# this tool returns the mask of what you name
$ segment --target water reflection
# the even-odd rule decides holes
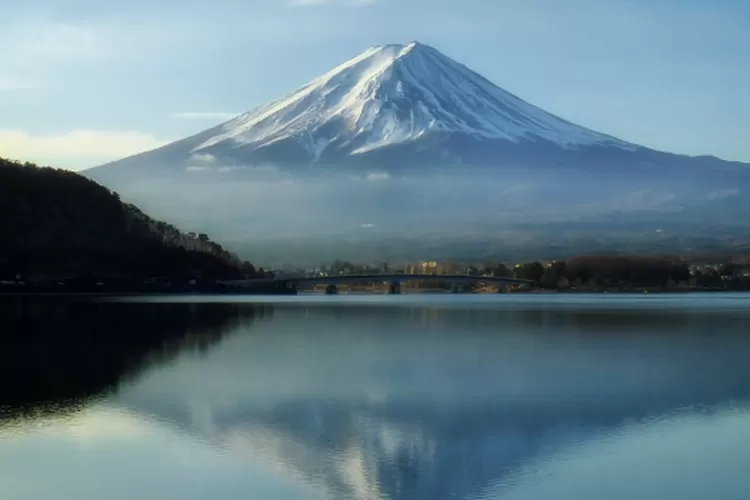
[[[50,298],[6,298],[0,302],[0,314],[3,330],[3,347],[0,351],[0,418],[12,412],[53,412],[84,407],[88,399],[111,392],[125,381],[151,366],[163,364],[177,356],[193,352],[204,353],[229,332],[236,331],[269,314],[272,308],[238,304],[152,304],[148,303],[118,304],[90,300]]]
[[[750,351],[749,320],[741,311],[730,319],[724,315],[653,314],[638,311],[603,314],[590,311],[484,311],[453,309],[346,307],[277,308],[272,328],[255,328],[228,338],[200,362],[185,361],[157,371],[138,384],[125,389],[119,398],[129,407],[160,416],[237,456],[259,456],[306,482],[324,488],[328,498],[473,498],[518,470],[519,466],[638,421],[668,414],[676,409],[705,407],[746,398],[750,393],[750,369],[745,362]]]
[[[142,468],[121,470],[132,479],[122,498],[157,498],[176,495],[192,498],[355,498],[359,499],[632,498],[737,498],[750,487],[739,463],[750,454],[750,364],[750,314],[736,304],[713,308],[611,308],[606,306],[540,307],[538,302],[516,302],[513,308],[460,303],[364,304],[338,299],[327,305],[288,302],[275,305],[271,317],[266,309],[239,304],[101,304],[99,327],[128,333],[141,329],[165,334],[156,344],[144,333],[105,352],[133,352],[132,360],[115,362],[121,374],[105,384],[110,395],[86,409],[74,424],[61,423],[56,429],[110,429],[102,435],[123,435],[142,448],[138,459],[153,464],[158,456],[166,477],[192,473],[190,488],[170,481],[138,483]],[[100,443],[107,441],[100,434],[94,457],[130,464]],[[94,325],[86,342],[100,338]],[[69,376],[64,383],[79,384],[81,377]],[[16,375],[23,373],[23,363],[16,362]],[[27,341],[26,357],[36,352]]]

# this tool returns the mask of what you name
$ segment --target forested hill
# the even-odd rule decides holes
[[[203,234],[185,234],[169,224],[152,219],[133,205],[122,203],[118,195],[88,179],[73,172],[0,159],[0,280],[21,275],[25,280],[40,281],[70,278],[103,277],[141,280],[162,277],[174,280],[230,278],[257,275],[251,264],[243,262]]]

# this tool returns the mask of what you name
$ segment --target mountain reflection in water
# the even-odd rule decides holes
[[[714,308],[629,308],[541,306],[536,298],[511,307],[479,307],[468,298],[434,304],[425,298],[411,304],[360,304],[343,297],[324,303],[286,302],[264,305],[208,303],[77,303],[59,308],[56,315],[21,308],[15,313],[16,355],[3,360],[4,380],[19,380],[30,358],[63,353],[67,361],[38,374],[15,390],[12,421],[29,422],[30,416],[17,416],[33,394],[43,394],[46,402],[75,399],[80,413],[116,412],[149,429],[171,429],[181,440],[200,443],[241,469],[298,488],[281,495],[285,498],[390,498],[394,499],[489,498],[629,498],[623,492],[643,498],[666,498],[636,489],[641,484],[669,497],[700,498],[700,484],[711,486],[712,498],[733,498],[750,485],[737,465],[743,452],[750,453],[750,417],[746,408],[750,391],[750,313],[731,301]],[[241,483],[223,481],[222,498],[245,498],[261,492]],[[55,331],[81,332],[80,342],[65,349]],[[726,458],[712,453],[729,456],[716,473],[704,467]],[[33,343],[19,334],[37,324]],[[680,467],[693,474],[678,481],[673,476]],[[569,490],[550,489],[549,478]],[[606,465],[621,459],[623,470]]]
[[[225,335],[249,325],[256,319],[270,313],[270,308],[238,304],[171,304],[139,303],[124,305],[111,302],[53,298],[6,298],[0,302],[0,316],[3,326],[3,348],[0,352],[0,379],[2,383],[0,410],[51,409],[57,407],[86,405],[86,398],[97,397],[113,391],[124,382],[151,366],[161,365],[178,356],[195,351],[205,353]]]

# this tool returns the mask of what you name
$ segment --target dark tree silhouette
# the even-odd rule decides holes
[[[203,234],[197,237],[183,233],[167,223],[154,220],[134,206],[121,202],[118,195],[82,176],[68,171],[0,159],[0,280],[21,275],[24,280],[37,281],[92,277],[107,277],[133,280],[154,277],[168,277],[172,279],[192,279],[233,278],[254,273],[254,267],[243,264],[239,259]]]

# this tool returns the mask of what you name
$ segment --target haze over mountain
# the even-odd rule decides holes
[[[506,248],[533,245],[564,247],[577,238],[603,245],[621,246],[634,238],[683,250],[695,245],[696,230],[715,239],[697,245],[730,245],[745,241],[750,171],[749,165],[708,156],[690,157],[652,150],[569,122],[529,104],[429,46],[412,41],[405,45],[385,45],[371,48],[280,100],[257,108],[230,121],[169,145],[89,170],[85,174],[145,206],[156,215],[195,230],[210,228],[213,234],[263,258],[282,258],[279,248],[300,249],[284,257],[296,258],[315,247],[322,256],[339,257],[352,242],[370,249],[373,258],[400,252],[387,242],[438,257],[483,257],[500,243]]]

